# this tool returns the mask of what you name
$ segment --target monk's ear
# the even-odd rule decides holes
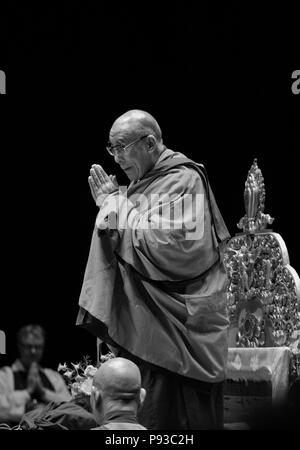
[[[140,409],[142,407],[146,397],[146,393],[147,394],[145,389],[143,388],[141,388],[140,391],[139,405]]]
[[[157,146],[157,142],[154,136],[150,134],[151,135],[148,135],[146,140],[147,144],[148,150],[149,151],[151,152],[155,150]]]

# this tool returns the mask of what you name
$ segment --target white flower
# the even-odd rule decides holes
[[[80,383],[76,382],[74,382],[71,386],[71,392],[73,397],[75,397],[80,391]]]
[[[91,365],[88,365],[84,371],[84,375],[87,377],[93,377],[95,374],[97,370],[97,368]]]
[[[75,378],[75,382],[82,383],[85,379],[85,377],[81,375],[76,375]]]
[[[82,382],[80,388],[80,392],[81,392],[87,395],[91,395],[92,385],[93,379],[90,377],[88,377]]]
[[[63,364],[59,363],[57,370],[58,372],[62,371],[66,371],[68,369],[67,366],[66,362]]]
[[[71,362],[69,367],[66,363],[58,365],[58,371],[61,371],[64,378],[71,393],[73,398],[75,398],[79,395],[82,394],[90,396],[92,388],[92,384],[93,378],[97,370],[97,367],[92,365],[89,358],[85,357],[82,361],[75,364]],[[106,355],[105,360],[109,359],[113,356],[109,355]]]
[[[73,375],[73,371],[69,370],[65,372],[64,375],[66,377],[70,379],[70,377],[71,379]]]
[[[80,363],[74,364],[75,363],[71,363],[75,370],[79,370],[80,368]]]

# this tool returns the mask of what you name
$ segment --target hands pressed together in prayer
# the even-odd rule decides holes
[[[102,204],[107,195],[113,192],[118,190],[118,184],[115,175],[108,175],[101,166],[97,164],[93,164],[90,170],[90,175],[88,178],[90,188],[93,198],[100,208]]]
[[[36,362],[32,362],[28,372],[27,381],[27,390],[31,397],[35,396],[39,398],[43,401],[45,393],[42,383],[39,372],[39,366]]]

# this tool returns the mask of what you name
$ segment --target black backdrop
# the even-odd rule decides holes
[[[48,341],[45,360],[52,367],[63,361],[76,361],[87,354],[95,358],[96,340],[85,331],[75,327],[78,300],[94,222],[97,211],[89,192],[87,177],[91,163],[100,163],[109,172],[116,174],[120,183],[125,183],[125,178],[104,150],[110,126],[117,117],[128,109],[139,108],[151,112],[161,125],[165,145],[205,164],[221,210],[232,234],[237,232],[236,224],[243,214],[243,193],[245,178],[255,157],[262,170],[266,186],[266,212],[275,218],[273,229],[281,234],[287,245],[292,266],[300,273],[297,211],[299,190],[298,185],[299,120],[298,99],[291,91],[291,73],[300,68],[297,47],[297,12],[292,4],[265,6],[251,4],[242,7],[238,3],[204,6],[197,1],[194,6],[173,2],[147,3],[125,2],[120,6],[113,1],[96,7],[97,2],[64,1],[57,7],[48,1],[35,10],[10,2],[14,17],[9,37],[10,55],[4,50],[1,63],[7,74],[7,93],[9,97],[9,145],[2,143],[3,152],[9,156],[9,162],[2,166],[2,199],[7,211],[4,221],[3,245],[8,244],[4,259],[4,270],[0,328],[7,334],[7,356],[1,356],[0,364],[13,361],[15,354],[14,335],[19,326],[29,322],[40,322],[48,331]],[[7,44],[8,38],[3,16],[2,36]],[[167,11],[160,10],[163,3]]]

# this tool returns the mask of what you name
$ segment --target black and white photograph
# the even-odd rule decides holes
[[[100,430],[101,445],[142,447],[187,445],[195,448],[201,444],[201,431],[267,430],[300,428],[300,251],[298,219],[299,200],[300,99],[299,6],[293,3],[193,2],[106,2],[65,0],[57,4],[48,1],[36,6],[13,1],[1,15],[0,87],[2,116],[2,173],[3,275],[0,318],[0,431]]]

